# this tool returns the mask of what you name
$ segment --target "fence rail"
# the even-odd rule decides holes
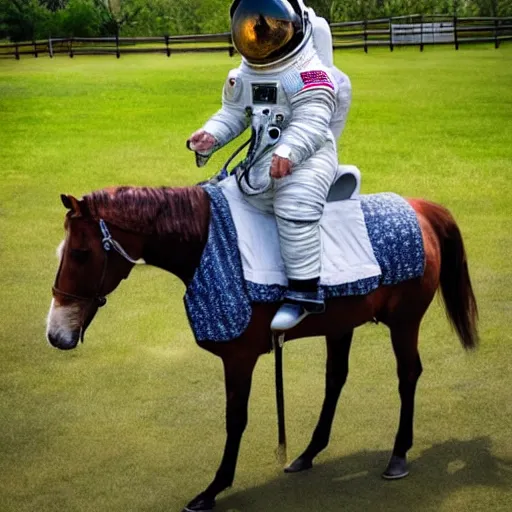
[[[458,51],[460,45],[467,43],[493,43],[497,49],[503,41],[512,41],[512,17],[467,17],[461,18],[442,15],[409,15],[397,17],[337,23],[331,24],[334,49],[353,48],[362,48],[366,53],[370,47],[387,47],[392,51],[399,46],[418,46],[422,52],[425,46],[438,44],[451,45]],[[48,55],[52,58],[57,55],[67,55],[72,58],[76,55],[116,55],[117,59],[123,54],[146,53],[162,53],[169,57],[173,54],[185,53],[226,52],[232,57],[235,52],[230,33],[215,34],[144,37],[51,38],[37,41],[6,44],[0,45],[0,57],[21,59],[21,56],[31,55],[37,58],[41,55]]]

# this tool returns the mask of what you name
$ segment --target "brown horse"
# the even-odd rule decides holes
[[[60,349],[74,349],[98,310],[106,301],[105,297],[117,287],[121,280],[127,278],[137,259],[176,274],[187,285],[191,280],[199,263],[208,235],[210,212],[209,196],[200,186],[181,189],[163,188],[158,189],[125,187],[101,190],[78,200],[71,196],[61,196],[64,206],[69,210],[65,219],[66,238],[61,251],[61,260],[53,291],[53,299],[48,318],[47,336],[50,343]],[[330,300],[325,314],[309,317],[285,335],[288,339],[325,335],[327,346],[326,388],[321,414],[308,447],[285,471],[296,472],[311,468],[315,456],[327,446],[337,402],[348,373],[348,358],[354,328],[370,321],[382,322],[389,327],[393,349],[396,357],[401,407],[399,425],[391,458],[383,478],[400,478],[407,475],[406,455],[413,443],[413,416],[415,389],[422,367],[418,350],[418,334],[421,320],[440,286],[448,316],[464,348],[471,349],[477,345],[477,308],[468,272],[465,251],[460,231],[452,216],[444,207],[421,199],[409,201],[416,213],[422,233],[425,252],[425,269],[422,277],[391,286],[382,286],[366,296],[343,297]],[[200,346],[221,358],[224,366],[227,404],[226,415],[227,438],[221,464],[211,484],[187,505],[186,511],[208,511],[214,509],[216,496],[232,484],[242,435],[247,424],[247,408],[253,370],[260,355],[267,353],[273,348],[269,326],[278,305],[254,304],[250,325],[240,338],[228,343],[201,342]]]

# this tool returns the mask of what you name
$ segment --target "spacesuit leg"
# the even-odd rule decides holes
[[[292,328],[310,313],[324,311],[324,301],[319,297],[317,288],[321,267],[321,249],[319,224],[325,204],[327,195],[334,179],[338,163],[336,148],[329,142],[303,164],[294,169],[292,175],[274,182],[274,208],[281,245],[281,251],[289,282],[289,289],[285,297],[285,303],[277,313],[272,322],[271,329],[283,331]]]

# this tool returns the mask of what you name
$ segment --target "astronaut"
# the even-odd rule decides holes
[[[321,267],[319,223],[329,190],[335,178],[338,166],[337,141],[344,127],[351,100],[351,85],[347,76],[333,66],[332,37],[328,23],[304,5],[303,0],[234,0],[230,12],[233,43],[242,57],[241,65],[229,73],[223,92],[222,108],[188,139],[188,145],[204,164],[212,153],[238,136],[250,126],[252,135],[247,157],[235,168],[236,179],[247,200],[256,207],[275,214],[280,241],[280,248],[288,279],[288,288],[282,304],[271,323],[272,331],[285,331],[297,325],[309,314],[323,312],[326,306],[318,288]]]

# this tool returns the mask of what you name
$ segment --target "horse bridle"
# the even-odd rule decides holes
[[[100,281],[96,293],[89,297],[77,295],[62,291],[56,286],[61,272],[63,259],[62,257],[56,277],[54,286],[52,288],[53,295],[72,300],[89,304],[85,314],[83,316],[80,328],[80,338],[83,343],[84,334],[93,316],[91,313],[94,307],[94,312],[105,305],[107,301],[105,294],[101,293],[106,276],[108,264],[108,256],[112,248],[125,259],[131,263],[136,264],[138,261],[131,258],[121,245],[112,237],[104,220],[100,218],[99,225],[102,236],[101,244],[105,254]]]

